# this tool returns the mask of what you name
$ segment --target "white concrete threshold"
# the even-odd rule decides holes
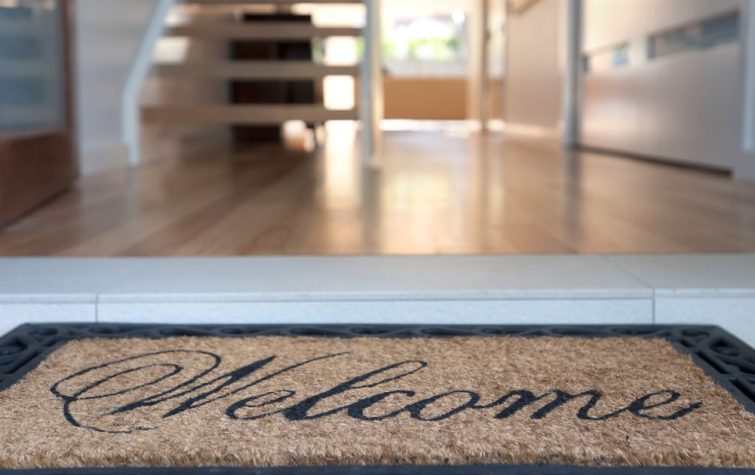
[[[755,254],[702,255],[546,256],[422,256],[300,257],[101,259],[59,258],[0,258],[0,333],[29,322],[235,323],[294,324],[352,323],[455,324],[714,324],[723,327],[755,347]]]

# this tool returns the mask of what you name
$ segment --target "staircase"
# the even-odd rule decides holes
[[[281,21],[258,23],[243,23],[237,18],[248,9],[264,6],[274,12],[285,12],[297,3],[321,4],[363,4],[358,0],[308,0],[301,2],[290,0],[185,0],[172,7],[176,9],[191,7],[196,11],[213,8],[223,7],[236,14],[220,18],[206,19],[200,14],[190,21],[166,26],[163,38],[186,38],[192,41],[221,41],[230,44],[235,40],[251,40],[283,42],[309,40],[313,42],[331,37],[362,37],[363,29],[350,26],[318,26],[306,23]],[[323,104],[244,104],[191,102],[174,104],[156,104],[142,107],[142,116],[146,123],[243,126],[255,125],[279,125],[292,120],[300,120],[310,124],[323,123],[330,120],[358,120],[360,116],[358,109],[340,110],[327,109]],[[255,60],[233,61],[219,55],[217,59],[153,65],[152,73],[164,78],[171,78],[176,82],[209,80],[236,81],[318,80],[333,75],[361,77],[361,65],[332,65],[319,62],[299,61]]]

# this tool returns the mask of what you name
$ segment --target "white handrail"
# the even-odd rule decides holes
[[[383,113],[382,62],[381,58],[380,21],[381,15],[380,0],[365,0],[366,20],[363,34],[364,48],[364,56],[362,60],[361,89],[361,97],[359,106],[362,125],[361,132],[361,152],[363,164],[367,166],[371,164],[375,155],[379,149],[380,129]]]

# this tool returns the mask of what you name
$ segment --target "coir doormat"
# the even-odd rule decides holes
[[[0,393],[0,468],[87,467],[272,467],[332,465],[406,465],[547,464],[590,466],[658,466],[755,467],[755,416],[700,367],[665,338],[552,336],[464,336],[367,337],[271,336],[230,337],[198,336],[73,339],[53,351],[19,381]]]

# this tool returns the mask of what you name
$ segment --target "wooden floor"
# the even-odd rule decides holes
[[[354,134],[335,131],[315,155],[262,148],[238,152],[220,150],[151,163],[131,171],[111,172],[83,179],[77,187],[0,232],[0,255],[142,256],[396,254],[561,253],[623,253],[755,251],[755,186],[734,182],[729,176],[589,153],[565,154],[552,145],[507,140],[499,135],[463,137],[437,132],[395,132],[387,134],[383,160],[378,168],[364,172],[354,157]]]

